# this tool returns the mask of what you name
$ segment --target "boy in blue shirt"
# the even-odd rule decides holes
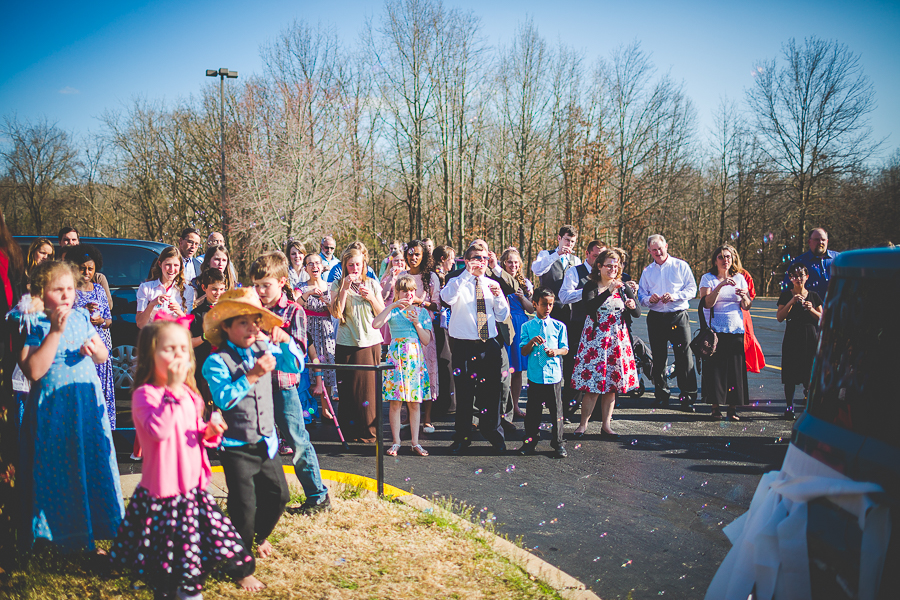
[[[535,308],[536,317],[523,324],[521,330],[520,353],[527,358],[527,372],[529,383],[525,422],[525,442],[518,452],[523,455],[534,454],[536,446],[540,438],[539,429],[544,404],[549,410],[552,423],[552,437],[551,446],[555,449],[555,458],[565,458],[567,454],[564,444],[563,433],[563,414],[561,394],[562,370],[561,357],[568,353],[568,340],[566,326],[561,322],[550,317],[555,301],[555,294],[547,288],[541,287],[534,292],[532,300]]]

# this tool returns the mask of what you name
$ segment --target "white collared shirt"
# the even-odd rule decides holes
[[[551,268],[552,264],[558,260],[562,260],[562,256],[559,253],[559,247],[551,253],[545,250],[540,251],[537,257],[531,266],[533,273],[539,277],[547,272]],[[575,255],[570,253],[564,264],[565,269],[581,264],[581,260]]]
[[[689,300],[695,298],[697,294],[697,285],[693,274],[687,262],[669,255],[661,266],[653,261],[644,269],[639,282],[638,298],[641,305],[657,312],[678,312],[689,308]],[[671,295],[672,301],[668,303],[658,302],[652,305],[648,299],[654,294],[661,296],[667,293]]]
[[[581,301],[583,296],[583,289],[576,289],[580,278],[577,269],[574,268],[565,270],[564,278],[559,293],[558,302],[561,304],[573,304]],[[590,273],[590,268],[588,272]]]
[[[143,312],[151,301],[162,295],[167,295],[177,304],[181,307],[185,314],[189,314],[193,309],[193,305],[195,298],[195,293],[193,288],[190,284],[186,284],[183,295],[174,284],[167,290],[165,286],[164,286],[159,279],[141,283],[136,293],[137,313]],[[165,312],[170,312],[166,305],[160,306],[156,309]]]
[[[489,335],[493,339],[497,334],[496,322],[508,319],[510,312],[509,304],[503,294],[495,297],[491,291],[489,285],[491,281],[488,277],[483,275],[476,278],[472,273],[467,270],[459,275],[450,279],[440,293],[441,299],[452,307],[448,327],[449,336],[457,339],[478,340],[477,309],[475,285],[480,285],[484,297]]]

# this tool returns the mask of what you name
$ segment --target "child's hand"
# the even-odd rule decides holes
[[[530,344],[535,347],[544,344],[545,340],[542,336],[536,336],[530,340]]]
[[[405,310],[411,305],[410,301],[406,300],[407,299],[404,299],[400,300],[396,300],[394,303],[395,306],[401,310]]]
[[[316,396],[324,396],[325,389],[321,378],[319,378],[313,386],[312,385],[311,395]]]
[[[204,435],[204,439],[210,439],[223,434],[228,428],[222,417],[221,412],[217,411],[214,411],[211,416],[210,420],[207,424]]]
[[[407,309],[405,313],[406,318],[414,325],[418,323],[418,310],[414,307],[410,308],[412,309]]]
[[[257,360],[254,366],[248,373],[256,376],[261,377],[273,371],[276,365],[276,359],[271,353],[267,352]]]
[[[190,367],[188,359],[175,359],[167,367],[167,387],[172,388],[177,388],[184,384]]]
[[[93,357],[96,351],[95,343],[97,342],[98,338],[95,336],[93,336],[82,345],[80,349],[81,354],[87,357]]]
[[[553,357],[557,356],[558,349],[549,348],[545,348],[545,354],[549,357]]]
[[[334,416],[328,409],[323,396],[320,402],[320,413],[324,419],[333,420]]]
[[[65,325],[71,310],[70,308],[60,306],[53,310],[50,314],[51,327],[49,332],[61,332],[65,329]]]
[[[277,327],[272,330],[271,339],[272,343],[277,344],[288,343],[291,339],[289,334],[279,327]]]

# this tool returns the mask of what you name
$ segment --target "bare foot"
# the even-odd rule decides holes
[[[259,558],[264,559],[270,557],[273,551],[273,548],[269,541],[267,539],[257,546],[257,554]]]
[[[260,591],[267,586],[252,575],[249,575],[237,581],[237,584],[245,591],[252,592],[256,592]]]

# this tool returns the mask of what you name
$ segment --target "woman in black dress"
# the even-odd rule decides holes
[[[805,266],[799,264],[792,267],[788,273],[793,286],[783,291],[778,301],[778,309],[776,315],[778,322],[787,320],[782,349],[782,382],[784,386],[787,407],[784,414],[785,419],[794,420],[793,398],[796,385],[802,383],[806,397],[818,338],[818,325],[822,312],[822,300],[814,291],[806,290],[805,286],[808,279],[808,272]]]

